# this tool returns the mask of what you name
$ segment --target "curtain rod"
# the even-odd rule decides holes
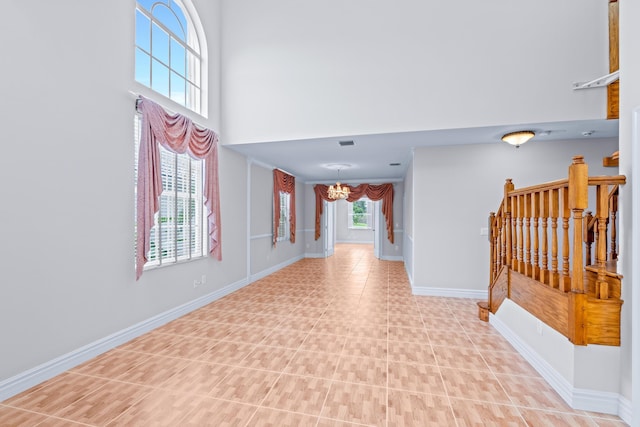
[[[158,104],[170,114],[180,114],[190,119],[195,125],[204,129],[210,129],[209,127],[201,124],[192,118],[191,114],[187,114],[179,113],[168,108],[147,96],[137,93],[132,90],[128,90],[128,92],[135,100],[135,110],[138,114],[142,112],[138,109],[138,103],[141,97],[147,98],[147,99]],[[219,136],[218,132],[214,131],[218,137]],[[199,114],[190,110],[188,110],[195,114]]]

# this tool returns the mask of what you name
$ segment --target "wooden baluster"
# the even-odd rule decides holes
[[[558,260],[558,229],[559,207],[559,189],[554,189],[550,191],[551,227],[552,237],[551,260],[551,270],[550,283],[552,287],[557,288],[559,287]]]
[[[532,195],[532,199],[533,207],[532,205],[533,227],[534,234],[533,241],[533,259],[532,278],[536,280],[540,280],[539,253],[539,227],[540,205],[540,194],[541,193],[537,192]]]
[[[505,248],[503,250],[504,257],[503,265],[511,265],[512,261],[512,208],[509,196],[509,192],[514,190],[514,185],[511,179],[507,179],[504,186],[503,209],[503,231],[505,235],[504,244]]]
[[[571,209],[569,203],[569,187],[564,187],[561,192],[562,196],[562,222],[563,234],[562,251],[563,255],[562,270],[560,284],[560,289],[567,292],[571,289],[571,282],[569,269],[570,267],[570,260],[569,262],[571,246],[569,235],[569,226],[571,214]]]
[[[500,211],[499,215],[496,217],[494,226],[496,230],[496,257],[495,261],[496,267],[496,272],[500,271],[500,267],[502,266],[502,260],[504,257],[503,251],[504,231],[502,227],[502,211]]]
[[[585,249],[585,265],[592,265],[592,255],[591,257],[592,246],[594,239],[594,231],[591,225],[593,218],[591,211],[586,211],[584,219],[584,227],[583,234]]]
[[[511,214],[512,218],[511,222],[512,232],[511,230],[512,244],[512,253],[511,268],[517,271],[517,261],[518,253],[517,246],[518,248],[517,219],[518,214],[517,211],[517,196],[510,197],[511,203]]]
[[[507,217],[504,210],[500,218],[501,224],[501,252],[500,265],[506,265],[508,257],[507,252],[507,247],[508,243],[507,234]]]
[[[497,275],[497,269],[496,265],[497,255],[495,248],[496,248],[496,230],[494,226],[495,219],[495,212],[490,212],[489,221],[489,231],[490,253],[490,279],[489,284],[493,283]]]
[[[542,264],[540,277],[540,281],[547,284],[551,284],[550,279],[548,265],[548,232],[549,202],[549,191],[543,191],[541,195],[541,213],[542,219],[541,223],[542,243]]]
[[[618,255],[617,252],[617,233],[616,220],[618,208],[618,195],[616,190],[611,196],[609,200],[610,228],[610,260],[617,260]]]
[[[531,220],[531,194],[527,194],[523,196],[524,208],[524,213],[525,217],[524,222],[525,243],[524,270],[524,274],[529,277],[533,277],[532,271],[531,254],[531,226],[530,228]]]
[[[517,271],[520,273],[524,273],[524,235],[523,231],[524,223],[524,195],[518,195],[518,216],[517,214],[518,221],[518,256]]]
[[[604,184],[597,187],[596,192],[596,214],[598,229],[598,237],[596,249],[596,262],[598,269],[596,284],[596,297],[602,299],[609,299],[609,288],[606,276],[607,238],[608,206],[609,208],[608,197],[608,185]]]
[[[595,265],[597,264],[596,260],[598,257],[598,239],[600,239],[600,233],[598,233],[598,217],[596,213],[596,216],[592,229],[591,229],[593,233],[593,241],[594,245],[592,246],[594,247],[593,264]],[[598,202],[596,197],[596,199],[596,205]]]
[[[568,325],[569,339],[576,345],[586,345],[586,295],[584,291],[584,273],[582,245],[583,241],[583,211],[588,205],[588,168],[582,156],[574,156],[572,164],[569,168],[569,183],[568,200],[568,205],[573,215],[573,242],[572,247],[573,259],[572,264],[571,287]]]

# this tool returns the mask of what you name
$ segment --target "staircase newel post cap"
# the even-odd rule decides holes
[[[584,164],[584,156],[578,155],[576,156],[574,156],[572,160],[573,160],[573,164]]]

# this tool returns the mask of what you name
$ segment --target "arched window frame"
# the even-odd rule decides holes
[[[174,35],[178,39],[178,35],[174,34],[168,27],[154,16],[152,10],[160,5],[167,7],[172,6],[179,8],[186,21],[186,40],[185,47],[199,59],[200,67],[191,71],[189,69],[185,70],[185,74],[196,73],[199,81],[197,99],[199,99],[199,105],[191,106],[186,103],[181,103],[171,98],[170,94],[164,94],[153,89],[152,84],[152,54],[151,49],[147,50],[142,48],[134,41],[135,62],[138,62],[137,55],[140,50],[149,57],[149,71],[148,82],[140,81],[134,72],[134,80],[138,88],[138,92],[171,110],[191,116],[194,121],[198,120],[197,116],[193,117],[193,112],[204,118],[208,117],[208,73],[209,67],[208,48],[203,26],[193,4],[188,0],[136,0],[136,21],[139,12],[150,20],[149,28],[151,29],[154,22],[166,32]],[[151,32],[149,38],[149,43],[153,43]],[[163,64],[168,66],[171,74],[171,64]],[[150,10],[144,5],[151,5]],[[137,38],[137,27],[134,39]],[[134,64],[134,69],[137,69],[137,64]]]
[[[134,62],[133,84],[136,92],[154,101],[168,111],[178,113],[190,118],[195,124],[204,122],[208,115],[208,50],[204,29],[195,8],[190,0],[136,0],[134,9],[136,24],[133,43],[135,57],[139,52],[137,21],[140,13],[149,20],[149,49],[143,52],[149,57],[148,82],[138,80],[137,57]],[[160,203],[161,207],[156,215],[155,224],[151,231],[151,241],[153,253],[149,253],[144,269],[159,267],[206,256],[211,249],[207,243],[208,231],[203,207],[204,201],[202,184],[203,180],[202,161],[190,158],[187,154],[175,154],[159,146],[162,169],[163,187]],[[185,79],[189,73],[196,73],[199,81],[197,98],[199,102],[194,105],[188,104],[185,92],[184,103],[170,97],[171,93],[162,93],[152,88],[152,29],[154,23],[171,38],[179,39],[180,34],[176,34],[168,27],[181,21],[172,8],[176,8],[184,18],[184,43],[179,42],[200,61],[197,70],[191,71],[185,58]],[[188,209],[191,213],[196,212],[195,220],[190,227],[195,234],[188,247],[176,241],[179,232],[167,229],[167,219],[176,214],[180,201],[191,204],[195,201],[195,208]],[[173,14],[176,20],[168,24],[162,23],[162,17],[156,17],[153,13],[153,8],[163,6]],[[188,194],[185,199],[177,184],[180,180],[197,183],[197,194]],[[136,165],[135,176],[137,184],[137,173],[140,115],[135,116]],[[170,234],[168,245],[161,246],[166,233]],[[171,61],[170,56],[167,65],[171,74]],[[173,224],[168,226],[182,226]]]

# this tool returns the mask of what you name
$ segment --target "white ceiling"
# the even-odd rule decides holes
[[[366,182],[398,181],[402,180],[406,172],[413,148],[431,146],[498,143],[505,144],[500,139],[503,134],[519,130],[532,130],[536,132],[536,136],[526,144],[547,141],[598,138],[618,138],[618,120],[579,121],[529,124],[521,126],[493,126],[489,127],[424,131],[365,135],[352,135],[300,140],[223,145],[267,166],[280,168],[305,182],[320,183],[329,183],[338,180],[351,183]],[[340,146],[339,141],[354,141],[354,146]],[[347,164],[351,167],[337,170],[336,164]],[[400,166],[390,166],[390,163],[400,163]],[[589,135],[582,135],[586,132],[593,132]]]

